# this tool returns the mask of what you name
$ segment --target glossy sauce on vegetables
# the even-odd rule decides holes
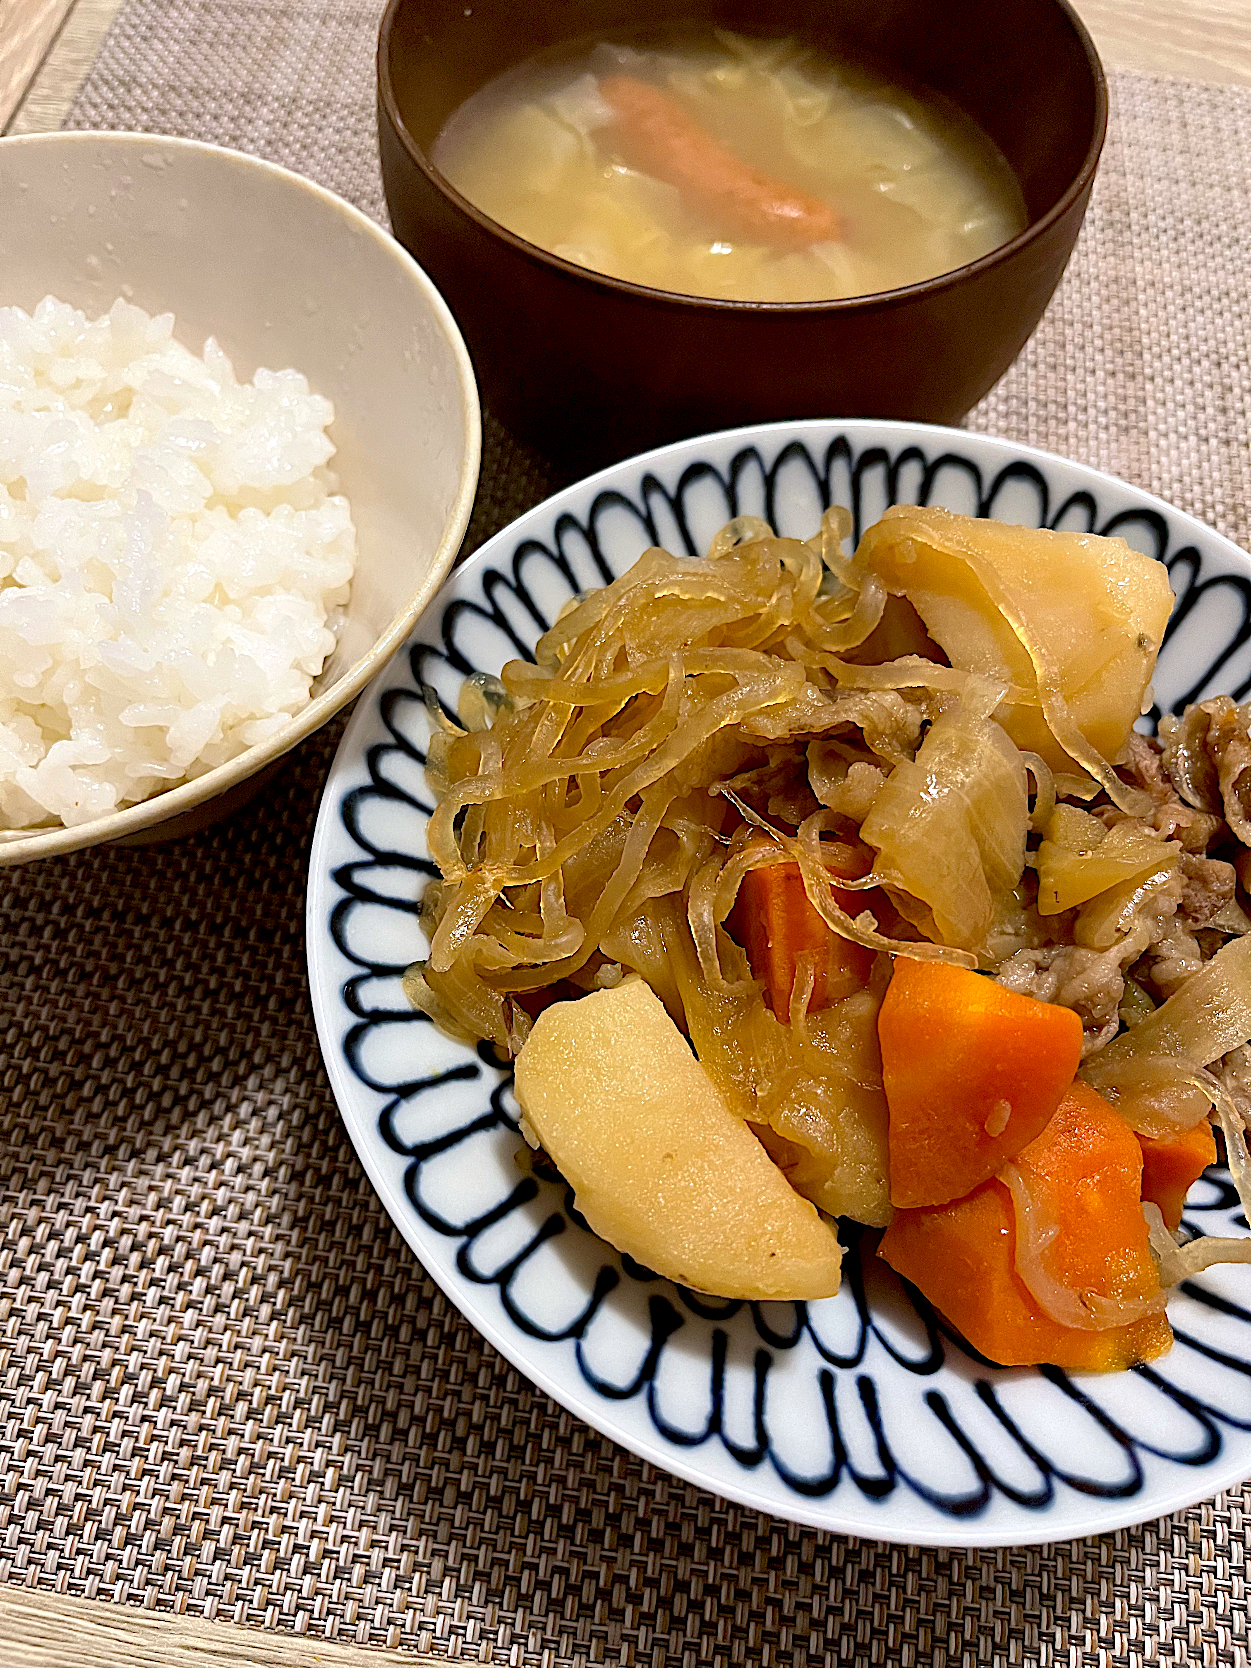
[[[827,300],[899,288],[951,270],[995,249],[1025,227],[1026,213],[1017,180],[987,136],[955,107],[789,40],[762,43],[719,32],[662,49],[600,44],[531,59],[494,79],[454,112],[435,142],[432,158],[447,180],[475,206],[524,239],[583,267],[650,287],[711,298],[774,302]]]

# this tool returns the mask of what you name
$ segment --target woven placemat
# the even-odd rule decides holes
[[[1246,1663],[1243,1493],[1136,1530],[1060,1547],[969,1553],[882,1547],[790,1527],[668,1478],[595,1434],[528,1385],[460,1319],[415,1262],[377,1202],[343,1132],[321,1067],[303,973],[302,904],[309,840],[338,725],[303,746],[261,802],[200,837],[167,847],[82,853],[0,877],[0,1581],[77,1595],[497,1664],[668,1663]],[[1042,330],[973,423],[1126,474],[1246,542],[1251,523],[1246,201],[1251,200],[1251,93],[1118,76],[1112,139],[1078,255]],[[243,147],[299,169],[381,216],[370,84],[377,11],[342,0],[128,0],[74,109],[70,125],[167,130]],[[475,542],[551,488],[556,473],[490,424]]]

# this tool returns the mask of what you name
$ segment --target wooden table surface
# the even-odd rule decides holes
[[[1251,85],[1251,0],[1077,0],[1077,6],[1108,66],[1213,82]],[[52,131],[60,126],[121,0],[0,0],[0,134]]]
[[[383,1652],[287,1636],[270,1636],[220,1623],[206,1623],[34,1591],[0,1588],[0,1668],[306,1668],[377,1668]],[[1251,84],[1251,0],[1076,0],[1107,66],[1219,83]],[[16,134],[56,130],[61,124],[122,0],[0,0],[0,134]],[[404,1652],[404,1662],[423,1661],[416,1653]]]

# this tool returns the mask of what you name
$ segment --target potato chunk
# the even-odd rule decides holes
[[[1047,689],[1040,687],[1026,640],[1047,660],[1076,730],[1106,761],[1118,762],[1140,711],[1174,601],[1164,564],[1135,551],[1124,539],[1023,527],[956,515],[943,509],[894,506],[863,537],[856,559],[877,575],[891,593],[905,595],[952,664],[1014,685],[1031,696],[996,715],[1018,747],[1039,753],[1055,770],[1072,770],[1075,762],[1052,727],[1059,716]]]
[[[832,1295],[839,1287],[841,1251],[833,1228],[788,1183],[743,1121],[736,1117],[647,983],[631,979],[618,987],[552,1006],[541,1014],[516,1060],[516,1096],[538,1139],[573,1188],[578,1207],[596,1234],[654,1271],[701,1292],[747,1300],[800,1300]]]

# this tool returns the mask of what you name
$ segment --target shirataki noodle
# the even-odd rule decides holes
[[[832,508],[811,541],[783,538],[748,516],[727,524],[702,560],[650,550],[612,584],[574,600],[536,646],[535,659],[465,683],[456,720],[431,701],[429,850],[441,873],[422,900],[430,955],[405,978],[410,999],[451,1035],[516,1055],[544,1006],[640,976],[653,988],[733,1110],[748,1122],[794,1187],[826,1213],[884,1227],[892,1218],[885,1159],[888,1117],[875,1024],[897,958],[946,962],[1078,1011],[1085,1031],[1083,1074],[1135,1131],[1156,1137],[1216,1118],[1244,1204],[1251,1202],[1243,1083],[1234,1068],[1251,1029],[1251,930],[1226,859],[1244,832],[1221,799],[1235,793],[1247,713],[1215,702],[1206,720],[1184,717],[1161,749],[1132,733],[1172,604],[1164,571],[1117,540],[1004,527],[928,509],[893,508],[848,555],[849,516]],[[734,910],[747,875],[793,864],[806,899],[836,939],[860,947],[864,978],[817,1002],[820,969],[807,949],[797,955],[789,998],[774,1012],[744,949]],[[1059,1218],[1047,1188],[1022,1160],[1002,1172],[1016,1211],[1019,1273],[1045,1315],[1071,1328],[1122,1326],[1163,1306],[1163,1298],[1073,1293],[1048,1271]],[[1179,1248],[1156,1215],[1150,1234],[1165,1285],[1218,1257],[1246,1260],[1241,1240]],[[1201,750],[1219,736],[1224,769]]]

